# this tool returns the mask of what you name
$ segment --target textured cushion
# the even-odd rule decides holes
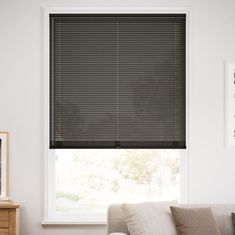
[[[173,222],[169,206],[175,204],[175,202],[144,202],[146,203],[132,204],[123,204],[122,207],[124,213],[124,217],[129,231],[131,235],[177,235],[177,232]]]
[[[232,216],[232,221],[234,234],[235,235],[235,213],[233,212],[232,211],[231,218]]]
[[[175,224],[180,235],[221,235],[212,213],[211,208],[186,208],[174,207],[170,207],[172,213]]]

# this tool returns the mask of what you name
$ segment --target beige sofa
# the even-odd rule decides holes
[[[211,207],[213,214],[218,225],[222,235],[234,235],[231,217],[231,212],[235,212],[235,204],[179,204],[179,206],[186,207],[196,208],[197,207]],[[129,234],[126,224],[124,220],[123,211],[122,213],[121,205],[117,204],[118,205],[111,205],[108,210],[108,215],[107,230],[108,234],[117,233],[117,235],[120,233]]]

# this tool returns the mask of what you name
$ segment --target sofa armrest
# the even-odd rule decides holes
[[[126,235],[128,234],[124,233],[119,232],[121,233],[117,232],[118,233],[114,232],[116,233],[111,233],[108,235]]]

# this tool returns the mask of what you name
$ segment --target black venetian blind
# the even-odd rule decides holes
[[[52,14],[50,18],[50,148],[185,148],[185,18],[185,14],[157,14],[143,15],[129,14],[115,15],[111,14],[99,15],[83,14],[77,15],[64,15]]]

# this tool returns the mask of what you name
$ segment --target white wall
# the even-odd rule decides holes
[[[225,150],[223,140],[224,126],[224,60],[235,59],[235,32],[234,28],[235,22],[235,0],[229,0],[114,0],[0,0],[0,117],[0,130],[10,130],[10,191],[12,198],[23,205],[21,213],[21,226],[22,235],[87,235],[102,235],[106,233],[103,227],[69,226],[50,226],[44,227],[40,226],[41,214],[41,168],[42,152],[41,145],[42,123],[41,114],[42,90],[42,54],[41,7],[47,6],[106,7],[188,7],[192,9],[191,36],[190,43],[192,48],[191,59],[190,96],[190,142],[191,146],[189,160],[189,201],[194,202],[235,202],[235,179],[234,175],[235,159],[235,150]]]

